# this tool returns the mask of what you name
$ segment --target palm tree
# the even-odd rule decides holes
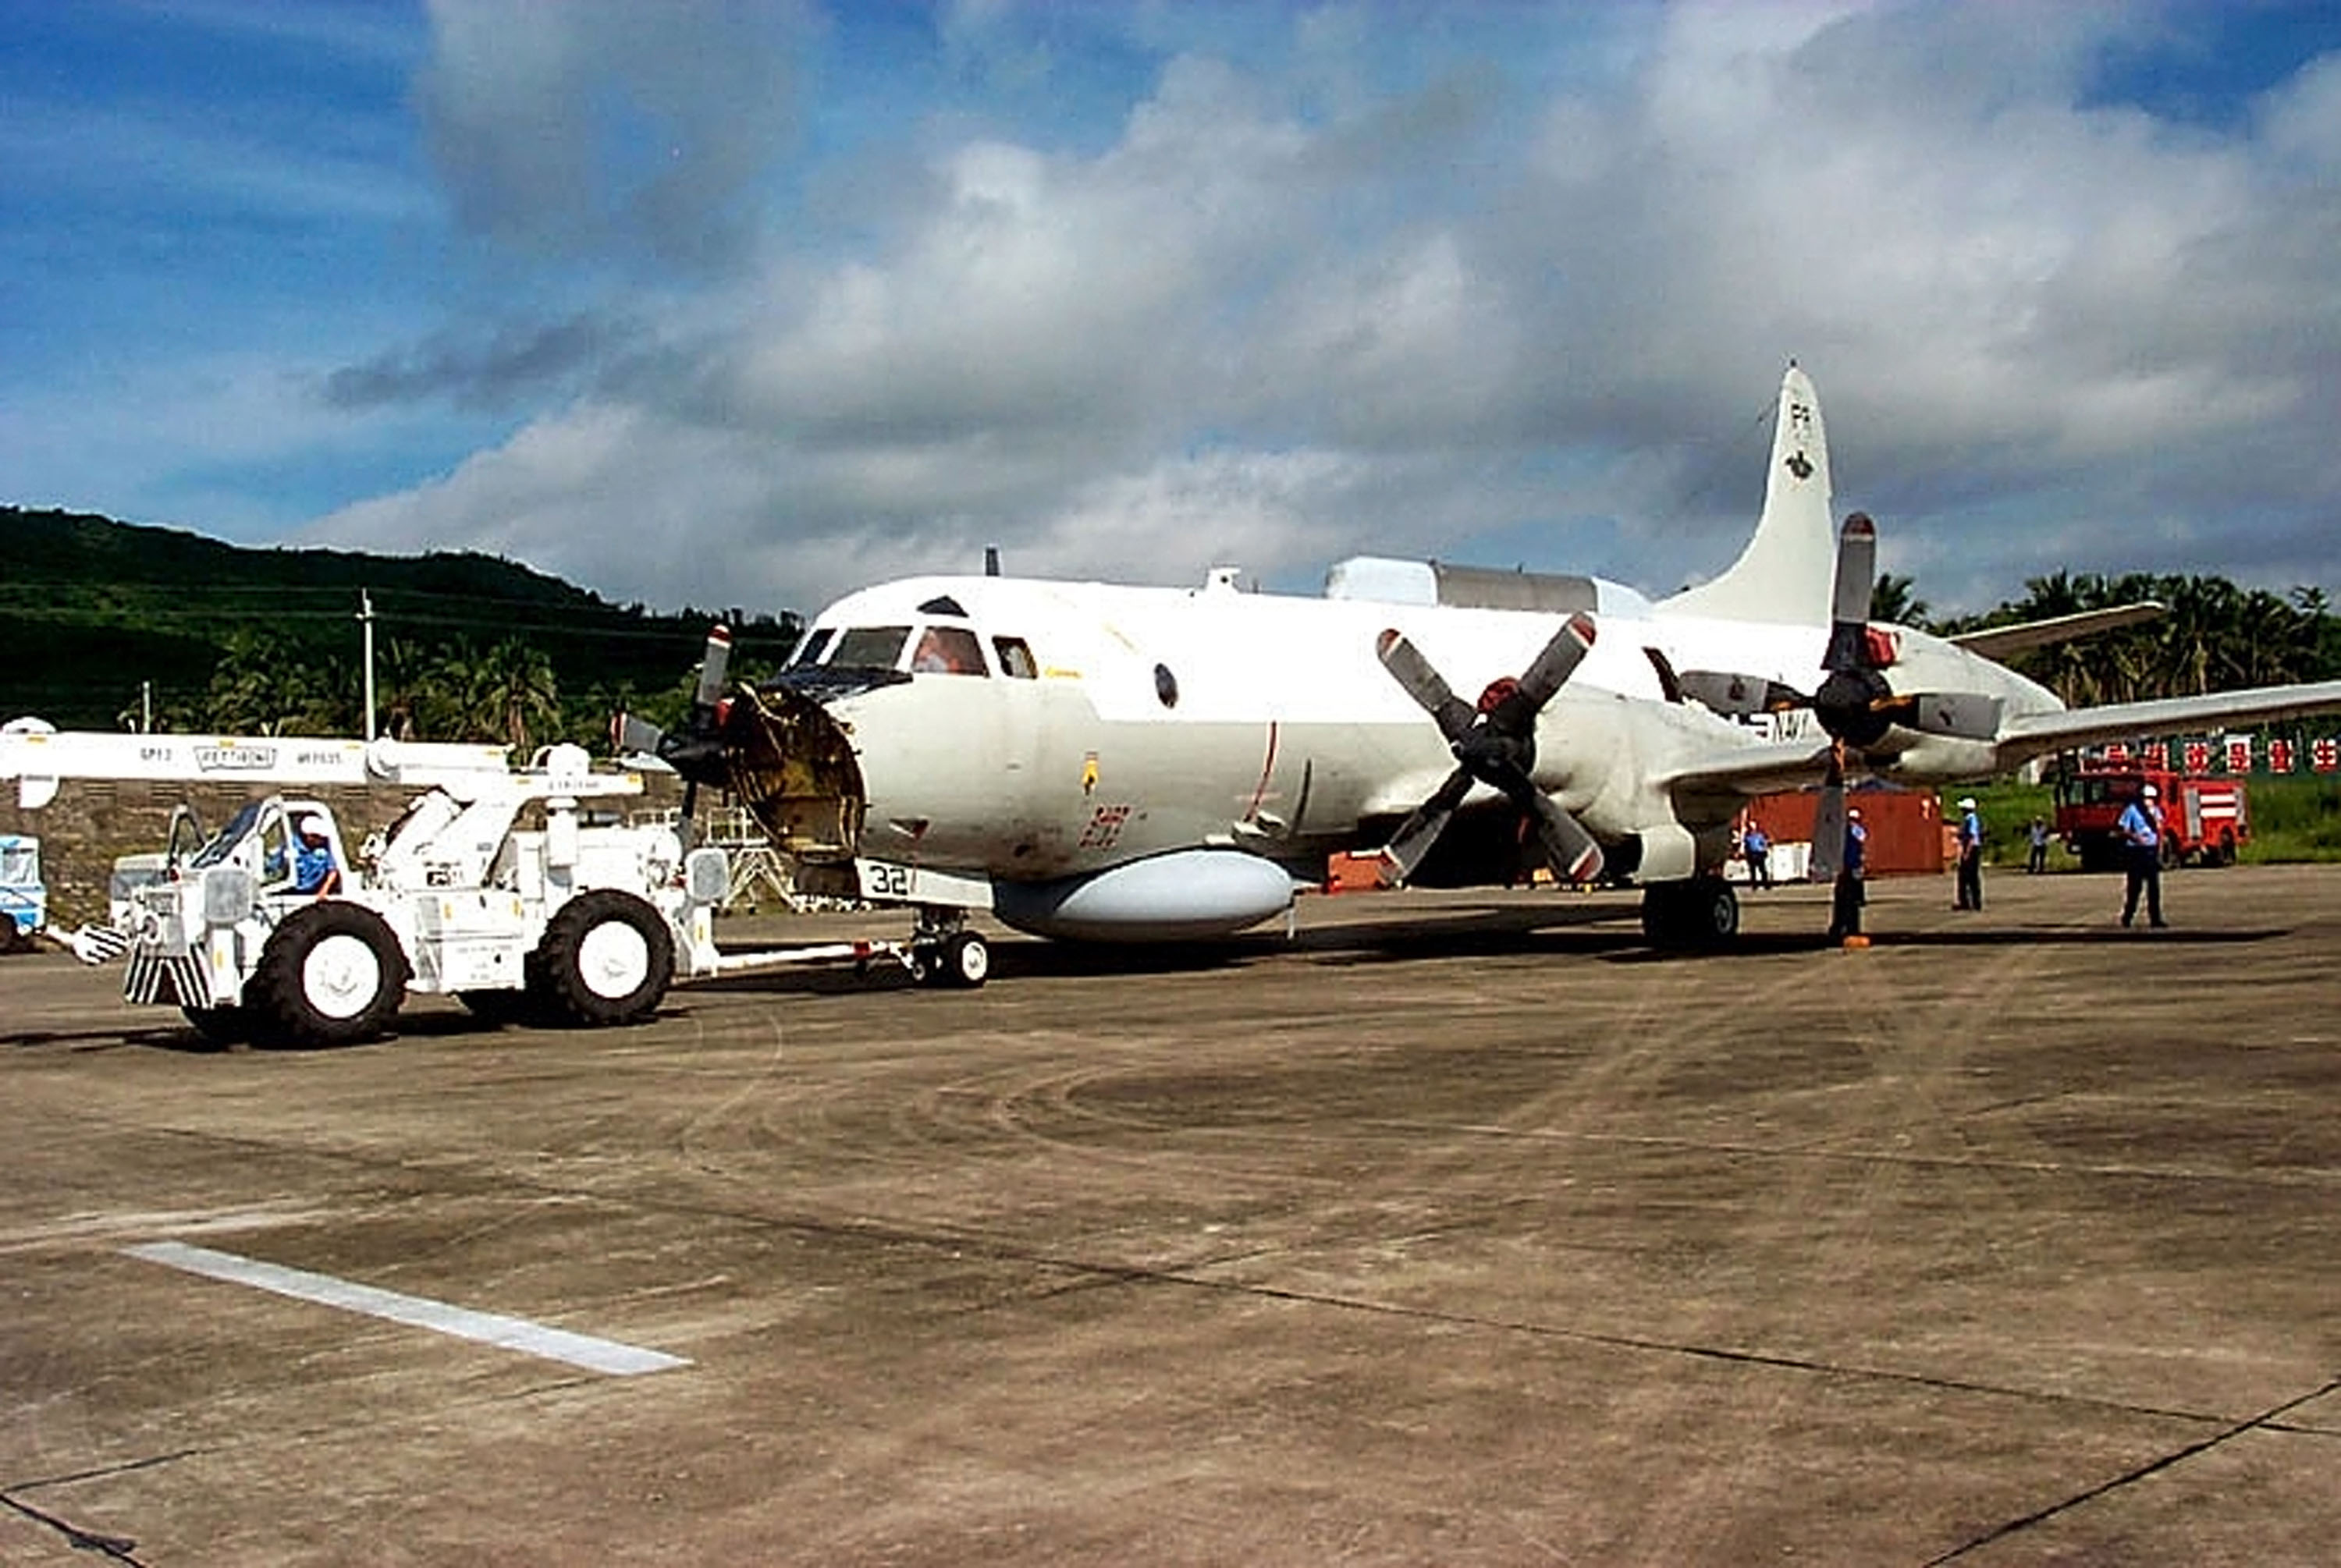
[[[354,718],[354,685],[346,660],[320,660],[274,631],[244,627],[229,632],[205,693],[195,710],[196,727],[233,733],[267,736],[346,733]]]
[[[475,737],[508,744],[523,756],[533,749],[533,734],[550,739],[558,729],[561,715],[557,680],[548,655],[515,636],[503,640],[472,664],[464,691],[469,729]]]
[[[1926,600],[1914,596],[1915,581],[1911,576],[1881,572],[1873,585],[1868,613],[1869,620],[1898,625],[1924,628],[1932,608]]]

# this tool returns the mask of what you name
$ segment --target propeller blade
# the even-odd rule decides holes
[[[1596,631],[1592,617],[1581,611],[1571,616],[1529,664],[1518,681],[1518,696],[1528,704],[1529,714],[1539,712],[1569,678],[1595,642]]]
[[[1726,718],[1746,717],[1767,712],[1779,712],[1808,706],[1811,700],[1790,686],[1767,679],[1721,671],[1687,670],[1678,676],[1680,693]]]
[[[1833,882],[1842,867],[1847,822],[1847,807],[1841,745],[1833,749],[1816,810],[1808,869],[1808,882]]]
[[[1446,681],[1405,636],[1395,629],[1385,630],[1377,640],[1377,655],[1389,671],[1430,717],[1451,745],[1469,728],[1475,709],[1457,697]]]
[[[1473,781],[1468,769],[1457,768],[1435,793],[1409,816],[1381,852],[1390,882],[1402,882],[1410,878],[1446,826],[1453,811],[1469,789]]]
[[[1876,525],[1865,512],[1855,512],[1848,517],[1841,531],[1833,586],[1831,638],[1821,668],[1832,672],[1862,668],[1865,661],[1864,640],[1870,600],[1875,581]]]
[[[1833,589],[1833,614],[1836,620],[1867,622],[1876,576],[1877,535],[1874,522],[1864,511],[1850,514],[1842,527]]]
[[[1589,884],[1598,878],[1603,866],[1602,851],[1590,834],[1569,814],[1541,791],[1532,791],[1534,803],[1531,813],[1548,864],[1559,878],[1572,884]]]
[[[621,712],[613,719],[612,733],[613,750],[619,754],[643,753],[655,756],[666,734],[659,726],[630,713]]]
[[[1900,700],[1908,705],[1908,715],[1896,719],[1925,734],[1987,741],[1998,736],[2004,704],[1999,697],[1970,692],[1928,692],[1914,694]]]
[[[719,623],[712,628],[706,644],[692,706],[693,728],[698,728],[702,714],[712,718],[722,699],[732,647],[732,637],[728,628]]]

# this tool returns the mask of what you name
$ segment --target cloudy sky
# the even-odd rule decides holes
[[[1313,592],[1330,561],[1360,551],[1600,573],[1661,592],[1727,564],[1759,502],[1769,402],[1791,357],[1817,381],[1832,436],[1838,503],[1880,518],[1884,561],[1940,610],[1987,608],[2050,571],[2204,571],[2276,589],[2341,579],[2341,6],[2281,3],[1661,4],[805,3],[778,0],[0,1],[0,501],[98,511],[237,541],[491,551],[652,607],[813,608],[852,586],[910,571],[976,570],[988,543],[1019,573],[1180,583],[1227,562],[1270,586]]]

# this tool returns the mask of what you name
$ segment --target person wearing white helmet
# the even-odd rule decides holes
[[[1866,901],[1865,881],[1867,833],[1858,807],[1847,810],[1842,854],[1833,888],[1832,918],[1828,939],[1837,941],[1861,935],[1862,908]]]
[[[304,813],[293,822],[295,837],[294,859],[294,890],[324,898],[340,889],[342,878],[324,821],[314,813]]]
[[[2160,900],[2159,876],[2164,821],[2156,786],[2148,782],[2123,810],[2117,823],[2127,869],[2126,897],[2120,922],[2125,928],[2132,926],[2142,891],[2145,895],[2150,926],[2156,929],[2166,927]]]
[[[1983,833],[1976,801],[1972,797],[1963,797],[1957,802],[1957,809],[1962,813],[1957,830],[1957,861],[1955,910],[1982,909],[1981,866]]]

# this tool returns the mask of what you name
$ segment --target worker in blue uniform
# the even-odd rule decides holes
[[[1983,908],[1981,885],[1982,829],[1975,799],[1971,796],[1960,799],[1957,805],[1961,813],[1957,839],[1957,849],[1956,909],[1978,911]]]
[[[2160,900],[2159,875],[2165,827],[2156,786],[2148,782],[2123,810],[2117,824],[2127,871],[2127,887],[2121,923],[2126,928],[2133,923],[2142,890],[2145,894],[2150,927],[2160,929],[2166,926]]]
[[[323,825],[314,814],[305,814],[294,823],[296,840],[294,858],[294,890],[324,898],[340,890],[342,877]]]
[[[1866,900],[1865,874],[1867,830],[1862,822],[1860,810],[1857,808],[1847,812],[1843,849],[1833,891],[1832,920],[1828,938],[1835,942],[1861,933],[1862,908]]]
[[[1769,839],[1760,825],[1750,819],[1742,838],[1742,850],[1748,871],[1750,888],[1770,888],[1773,885],[1769,861]]]

